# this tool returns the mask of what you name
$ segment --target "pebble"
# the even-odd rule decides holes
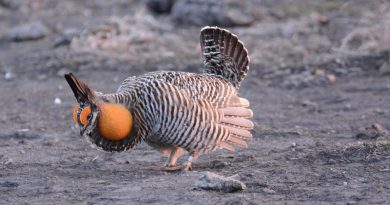
[[[21,25],[15,27],[10,29],[6,34],[6,38],[13,41],[19,41],[36,40],[44,37],[49,33],[49,29],[40,21],[37,21],[33,22]]]
[[[207,0],[201,0],[197,1],[189,0],[183,0],[175,2],[172,8],[171,13],[171,17],[176,21],[183,24],[196,25],[201,26],[208,25],[231,26],[247,26],[251,24],[254,20],[254,18],[250,10],[250,8],[246,7],[245,3],[239,4],[241,6],[234,6],[230,5],[229,1]]]
[[[0,0],[0,7],[6,8],[9,9],[16,9],[18,8],[24,3],[23,0]]]
[[[378,123],[375,123],[368,127],[367,127],[363,130],[358,132],[355,136],[358,139],[367,140],[372,139],[376,139],[382,137],[388,137],[389,135],[389,131],[383,127],[383,126]]]
[[[54,104],[57,104],[58,105],[62,103],[62,100],[60,98],[56,97],[54,100]]]
[[[173,3],[174,5],[174,0],[147,0],[146,3],[147,8],[156,13],[159,14],[169,13],[171,10]]]
[[[99,156],[98,155],[96,156],[92,159],[91,158],[91,162],[96,162],[94,161],[98,160]]]
[[[312,19],[322,25],[324,25],[328,23],[329,23],[329,19],[328,17],[317,12],[314,12],[310,15]]]
[[[330,83],[335,83],[336,81],[336,76],[333,74],[330,74],[326,75],[327,78]]]
[[[20,186],[19,185],[19,183],[15,182],[6,181],[1,183],[0,182],[0,187],[12,188]]]
[[[267,193],[268,194],[274,194],[277,192],[275,190],[265,187],[264,189],[263,187],[263,192]]]
[[[6,72],[4,76],[4,79],[7,80],[12,80],[14,76],[13,75],[11,72]]]
[[[70,70],[66,68],[64,68],[60,69],[57,73],[57,76],[62,77],[64,77],[64,75],[70,73]]]
[[[55,39],[53,46],[55,48],[62,46],[69,45],[71,43],[72,39],[80,35],[81,31],[80,29],[73,28],[69,28],[63,31],[63,33],[59,37]]]
[[[210,172],[205,172],[198,180],[196,183],[196,187],[200,189],[207,190],[222,191],[227,193],[234,192],[242,190],[244,190],[247,188],[245,184],[237,179],[237,175],[232,176],[230,177],[226,177]]]
[[[12,164],[13,162],[13,160],[11,159],[7,159],[4,163],[4,165]]]
[[[344,110],[347,111],[348,111],[352,109],[352,105],[348,103],[346,105],[345,103]]]

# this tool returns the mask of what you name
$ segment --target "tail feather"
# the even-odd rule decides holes
[[[242,107],[228,107],[226,108],[222,108],[221,110],[224,114],[226,116],[233,116],[240,117],[249,118],[253,117],[253,113],[251,109],[246,108]]]
[[[248,56],[247,58],[248,54],[246,49],[242,49],[242,51],[238,60],[235,61],[238,62],[239,62],[238,67],[240,67],[240,68],[249,64],[249,60]]]
[[[229,144],[225,142],[221,142],[219,145],[220,148],[223,148],[233,152],[235,151],[235,148]]]
[[[250,104],[248,100],[247,99],[236,96],[231,96],[229,100],[229,104],[228,102],[229,107],[242,107],[246,108],[250,106]]]
[[[225,117],[220,121],[225,124],[238,127],[244,129],[253,129],[254,125],[252,121],[248,119],[244,118],[236,117]]]
[[[235,52],[233,58],[234,56],[233,60],[234,58],[234,62],[240,63],[240,58],[242,53],[243,55],[243,45],[241,44],[236,44]]]
[[[231,98],[229,104],[233,107],[227,107],[218,109],[222,113],[222,117],[219,122],[222,127],[228,131],[228,136],[221,142],[220,147],[232,151],[231,145],[240,146],[238,147],[247,148],[248,146],[246,141],[251,139],[253,137],[251,131],[254,127],[254,123],[249,119],[254,115],[251,109],[247,108],[250,102],[245,99],[236,96],[235,98]]]
[[[243,140],[239,138],[234,136],[230,136],[227,141],[228,141],[228,142],[243,148],[247,148],[248,147],[247,143]]]
[[[223,125],[230,133],[238,136],[241,138],[250,139],[252,138],[252,136],[251,132],[245,129],[242,129],[230,126]]]
[[[230,35],[231,36],[230,40],[231,38],[230,42],[231,40],[229,50],[230,51],[226,54],[230,57],[234,59],[234,52],[236,49],[237,44],[238,40],[236,36]]]
[[[205,27],[201,30],[200,41],[204,63],[204,72],[207,73],[214,74],[222,76],[231,83],[238,89],[242,80],[244,79],[249,69],[249,58],[247,50],[244,46],[242,42],[233,34],[227,30],[216,27]]]

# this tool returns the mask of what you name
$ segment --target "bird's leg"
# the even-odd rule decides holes
[[[184,167],[184,165],[177,165],[176,163],[178,158],[179,158],[184,154],[187,152],[183,149],[179,147],[174,147],[176,148],[173,148],[166,163],[164,167],[153,167],[154,170],[163,171],[173,171],[182,170]]]
[[[178,158],[179,158],[184,154],[185,154],[186,151],[183,149],[179,147],[176,147],[172,149],[172,152],[171,152],[169,157],[166,163],[166,167],[172,167],[177,166],[176,163]]]
[[[200,155],[200,153],[195,151],[193,152],[192,152],[188,158],[186,164],[185,162],[183,169],[181,170],[185,171],[192,170],[192,164],[193,160],[198,158]]]

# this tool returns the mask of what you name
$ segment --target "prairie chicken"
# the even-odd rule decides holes
[[[192,168],[192,161],[200,156],[200,154],[223,148],[235,152],[234,146],[247,147],[246,140],[252,138],[251,130],[255,126],[250,119],[254,115],[249,107],[249,100],[236,96],[241,82],[245,77],[249,69],[249,59],[247,51],[242,42],[238,40],[237,36],[224,29],[213,27],[205,27],[201,30],[200,39],[201,49],[204,62],[203,74],[170,71],[152,72],[142,75],[125,79],[116,92],[111,94],[104,94],[96,92],[79,80],[71,73],[64,75],[78,102],[75,106],[73,112],[73,119],[80,128],[80,134],[88,139],[95,145],[106,151],[124,151],[134,147],[137,143],[144,141],[168,158],[167,165],[160,167],[160,170],[187,170]],[[177,159],[187,153],[189,155],[188,159],[183,165],[176,165]]]

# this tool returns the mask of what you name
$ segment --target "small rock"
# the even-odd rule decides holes
[[[43,143],[44,146],[56,146],[54,145],[58,144],[58,139],[55,138],[53,139],[48,140]]]
[[[359,132],[355,137],[358,139],[368,140],[371,139],[376,139],[380,137],[388,137],[389,135],[389,131],[384,128],[383,127],[383,126],[378,123],[375,123],[370,126],[371,127],[366,127],[363,131]]]
[[[6,38],[13,41],[20,41],[35,40],[40,39],[44,37],[49,33],[49,29],[40,21],[36,21],[30,23],[17,26],[13,28],[6,33]]]
[[[292,145],[292,147],[296,147],[296,142],[293,142]]]
[[[345,103],[344,110],[346,111],[350,111],[352,109],[352,105],[348,103],[346,105]]]
[[[0,7],[1,7],[9,9],[15,9],[19,8],[22,5],[23,1],[24,0],[0,0]]]
[[[390,62],[387,62],[383,63],[379,70],[379,72],[381,75],[385,75],[390,74]]]
[[[226,177],[210,172],[205,172],[203,176],[196,182],[196,187],[202,189],[207,190],[211,190],[227,192],[228,193],[237,191],[244,190],[246,189],[246,185],[242,182],[236,179],[234,179],[238,177],[236,175],[231,177]]]
[[[328,82],[333,83],[337,82],[336,81],[336,76],[333,74],[327,74],[326,77],[328,81]]]
[[[314,12],[311,14],[311,18],[315,21],[322,25],[327,25],[325,24],[329,23],[329,19],[328,17],[317,12]]]
[[[30,132],[30,130],[28,129],[20,129],[18,130],[12,134],[8,136],[19,140],[30,140],[40,138],[40,136],[34,133]]]
[[[6,72],[4,76],[4,79],[7,80],[12,80],[14,76],[13,75],[11,72]]]
[[[71,42],[73,38],[79,36],[81,33],[80,29],[70,28],[65,30],[64,31],[59,37],[55,39],[53,47],[56,48],[61,46],[70,45]]]
[[[264,189],[263,187],[263,192],[267,193],[268,194],[274,194],[277,192],[275,190],[265,187]]]
[[[62,100],[60,98],[56,97],[54,100],[54,103],[58,105],[62,103]]]
[[[309,108],[309,111],[317,111],[319,110],[318,105],[318,104],[309,100],[303,100],[301,103],[302,106],[305,107]]]
[[[6,181],[2,183],[0,183],[0,187],[11,188],[18,187],[19,185],[19,184],[15,182]]]
[[[96,156],[92,159],[91,158],[91,162],[95,162],[99,157],[98,155]]]
[[[378,123],[373,123],[375,124],[372,124],[371,128],[383,134],[383,135],[387,135],[390,133],[384,128],[383,127],[383,126]]]
[[[13,162],[13,160],[11,159],[7,159],[4,163],[6,165],[14,163]]]
[[[178,22],[184,24],[203,26],[207,25],[230,26],[247,26],[254,22],[254,16],[252,15],[251,8],[243,1],[245,3],[236,4],[232,1],[205,0],[194,1],[192,0],[181,0],[183,1],[178,1],[173,5],[171,13],[172,18]]]
[[[343,182],[343,186],[348,186],[348,182]]]
[[[319,68],[315,69],[312,71],[313,76],[314,75],[319,76],[323,76],[325,73],[326,72],[322,69],[317,69]]]
[[[48,75],[44,74],[39,74],[36,78],[39,80],[46,80],[48,77]]]
[[[170,13],[172,7],[175,1],[176,0],[147,0],[146,2],[146,6],[152,11],[158,14]]]
[[[60,69],[57,73],[57,76],[62,77],[66,74],[70,73],[70,70],[66,68],[64,68]]]

